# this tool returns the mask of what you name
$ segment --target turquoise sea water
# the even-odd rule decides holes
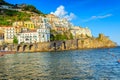
[[[116,62],[120,59],[120,47],[115,47],[117,48],[103,49],[98,49],[80,50],[63,51],[57,52],[46,52],[30,53],[26,53],[10,54],[3,56],[0,57],[0,80],[3,79],[22,80],[31,80],[29,79],[36,80],[120,80],[120,63]]]

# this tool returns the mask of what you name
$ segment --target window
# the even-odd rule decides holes
[[[30,39],[27,38],[24,40],[28,41]]]
[[[42,37],[44,38],[44,33]]]

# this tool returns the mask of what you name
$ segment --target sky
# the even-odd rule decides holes
[[[97,37],[99,33],[102,33],[109,37],[111,40],[115,42],[119,45],[120,45],[120,0],[4,0],[6,1],[13,4],[19,4],[23,3],[30,4],[34,5],[36,8],[44,13],[49,14],[54,14],[59,17],[63,18],[67,18],[70,22],[77,26],[86,27],[88,27],[91,31],[94,37]]]

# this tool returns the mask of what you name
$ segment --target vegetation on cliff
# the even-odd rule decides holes
[[[68,40],[73,39],[72,33],[70,31],[59,33],[61,32],[57,32],[53,30],[51,30],[51,36],[50,37],[51,41],[62,40]]]
[[[36,9],[37,8],[32,5],[27,5],[23,7],[22,10],[25,11],[33,12],[41,15],[41,16],[45,16],[45,14],[40,11]]]
[[[0,9],[0,26],[8,26],[12,25],[13,22],[18,21],[25,21],[30,20],[30,16],[33,15],[37,14],[38,15],[44,16],[45,14],[38,10],[32,5],[26,5],[22,7],[19,8],[23,11],[19,11],[8,9]],[[0,0],[0,4],[3,5],[11,6],[12,7],[17,9],[18,8],[17,5],[15,5],[8,3],[3,0]]]
[[[21,21],[19,20],[25,21],[30,20],[29,16],[30,18],[30,14],[22,12],[15,11],[11,10],[3,9],[1,10],[0,11],[1,11],[0,16],[0,25],[2,26],[6,26],[13,25],[11,24],[15,21]]]

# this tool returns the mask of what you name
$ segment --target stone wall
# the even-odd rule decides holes
[[[105,48],[114,47],[117,45],[106,37],[104,36],[103,35],[101,39],[101,37],[99,38],[94,38],[78,39],[73,40],[59,41],[48,42],[40,43],[28,44],[12,45],[6,45],[0,46],[0,49],[3,50],[15,51],[20,52],[36,52],[51,51],[55,51],[68,50],[81,49],[96,48]]]

